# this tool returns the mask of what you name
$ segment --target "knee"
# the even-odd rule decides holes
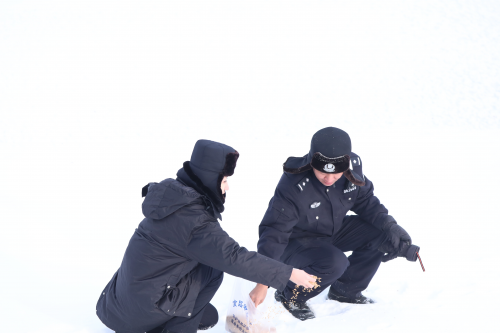
[[[208,303],[204,310],[198,329],[199,330],[207,330],[211,328],[217,324],[219,319],[218,312],[216,308],[210,303]]]
[[[335,263],[334,262],[335,269],[336,271],[341,273],[342,274],[347,268],[350,264],[349,260],[348,259],[344,253],[340,253],[342,254],[338,256],[334,259]]]
[[[320,272],[330,274],[340,275],[346,270],[349,265],[349,261],[343,252],[333,246],[327,249],[323,249],[321,257],[317,261],[316,259],[315,265]]]

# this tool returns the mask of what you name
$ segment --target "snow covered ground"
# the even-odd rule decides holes
[[[0,244],[0,309],[3,332],[70,333],[109,332],[94,314],[98,295],[118,267],[130,236],[142,218],[140,188],[149,182],[174,176],[201,137],[230,144],[242,154],[232,178],[222,225],[241,244],[255,251],[257,239],[257,228],[281,174],[281,166],[287,157],[307,153],[311,136],[320,128],[334,125],[350,133],[354,151],[363,158],[365,174],[375,183],[375,193],[418,245],[426,270],[402,259],[383,264],[365,294],[378,302],[373,305],[347,305],[325,300],[325,294],[311,300],[317,319],[301,323],[285,313],[277,319],[277,332],[491,332],[500,330],[497,321],[500,273],[498,254],[500,163],[500,3],[496,1],[433,1],[281,2],[170,2],[90,1],[4,1],[0,3],[0,218],[2,237]],[[234,278],[228,275],[212,302],[225,317]],[[224,332],[224,321],[208,332]]]

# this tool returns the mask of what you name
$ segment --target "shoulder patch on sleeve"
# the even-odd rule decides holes
[[[306,177],[302,178],[295,186],[301,191],[299,192],[303,192],[305,188],[309,185],[310,180],[307,175]]]
[[[361,161],[359,156],[355,155],[353,156],[351,156],[351,167],[354,166],[361,166]]]
[[[353,152],[351,152],[350,159],[350,169],[354,171],[355,173],[361,177],[365,177],[364,176],[362,169],[362,162],[360,158],[360,156]]]

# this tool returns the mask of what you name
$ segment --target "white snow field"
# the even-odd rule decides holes
[[[255,251],[259,224],[281,174],[285,158],[307,154],[311,136],[322,127],[333,126],[346,130],[352,138],[353,150],[363,158],[365,175],[375,183],[375,193],[418,245],[426,270],[401,258],[382,265],[365,294],[378,302],[372,305],[348,305],[325,300],[325,293],[310,301],[318,318],[301,323],[286,312],[276,318],[276,332],[498,332],[500,261],[499,233],[500,181],[500,2],[496,1],[294,1],[174,1],[0,1],[0,231],[0,293],[1,333],[111,333],[99,320],[94,311],[99,294],[119,266],[128,241],[142,218],[140,189],[147,183],[175,176],[198,139],[210,139],[234,146],[241,154],[235,174],[231,179],[222,225],[241,245]],[[228,308],[234,277],[227,275],[213,302],[223,319]],[[208,332],[224,333],[224,320]]]

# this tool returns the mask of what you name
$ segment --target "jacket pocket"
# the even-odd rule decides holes
[[[316,211],[311,211],[307,213],[307,217],[308,227],[309,231],[316,233],[318,232],[318,228],[319,216]]]
[[[169,310],[172,306],[172,305],[176,298],[174,293],[173,292],[175,288],[176,290],[176,284],[178,281],[178,276],[170,276],[167,281],[166,285],[162,287],[163,291],[160,291],[161,295],[155,303],[156,307],[161,309],[164,310],[164,308],[169,308],[163,312],[170,314],[166,311]]]
[[[330,205],[324,205],[314,209],[310,209],[307,214],[308,223],[311,228],[310,230],[318,234],[329,236],[333,235],[333,225],[334,221],[332,219],[332,215]]]
[[[354,205],[355,199],[356,199],[354,194],[352,195],[345,195],[339,199],[344,207],[345,208],[348,210],[350,210]]]
[[[274,201],[272,207],[272,217],[274,221],[285,220],[289,220],[292,215],[292,209],[283,203],[284,202]]]
[[[176,286],[179,281],[179,277],[176,275],[177,276],[172,276],[168,279],[166,288],[169,289],[167,288],[171,288],[175,286]]]
[[[162,310],[165,314],[169,315],[174,316],[175,312],[176,311],[178,306],[177,301],[179,292],[178,288],[170,286],[170,288],[166,287],[165,291],[163,295],[157,303],[157,307]]]

